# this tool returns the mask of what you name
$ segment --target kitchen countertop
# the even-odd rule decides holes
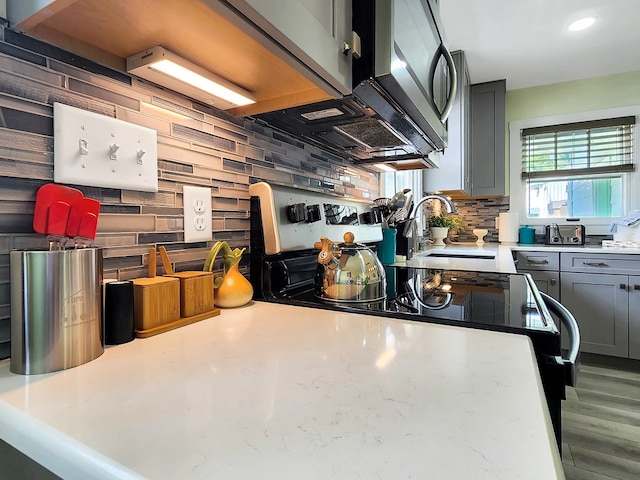
[[[416,253],[411,259],[393,264],[395,266],[402,266],[418,268],[424,268],[489,272],[506,273],[517,273],[511,252],[511,247],[499,244],[495,244],[486,243],[483,245],[479,246],[474,243],[456,243],[454,244],[449,244],[443,247],[429,247],[427,250]],[[434,251],[439,252],[449,252],[454,250],[480,254],[488,252],[495,252],[495,258],[491,259],[477,259],[466,257],[432,257],[428,254]]]
[[[640,248],[625,248],[603,247],[599,245],[587,245],[565,246],[536,244],[496,243],[487,243],[480,245],[473,243],[460,242],[449,244],[443,247],[431,247],[414,255],[410,260],[395,262],[393,266],[421,268],[506,273],[516,273],[516,268],[513,259],[512,251],[536,251],[576,253],[621,254],[640,254]],[[480,253],[491,252],[497,252],[494,259],[477,259],[465,257],[432,257],[428,254],[433,251],[444,252],[461,250]]]
[[[104,355],[84,365],[52,374],[25,376],[9,373],[9,360],[0,362],[0,437],[63,478],[262,478],[324,478],[551,479],[564,477],[530,340],[526,336],[252,301],[248,307],[224,310],[221,315],[156,336],[106,348]]]

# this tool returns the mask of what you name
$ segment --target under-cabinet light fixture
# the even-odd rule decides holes
[[[160,46],[156,46],[127,58],[127,68],[128,72],[157,84],[199,100],[223,110],[255,103],[255,97],[249,92],[189,61],[171,52]]]
[[[396,169],[386,164],[382,163],[377,163],[372,165],[382,171],[391,172],[392,172],[396,171]]]

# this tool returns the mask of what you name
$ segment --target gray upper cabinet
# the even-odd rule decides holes
[[[452,55],[456,69],[458,80],[458,87],[454,104],[447,122],[448,136],[448,145],[444,152],[438,156],[439,169],[429,169],[424,172],[424,187],[426,191],[444,191],[471,195],[471,183],[469,154],[470,132],[470,80],[464,52],[455,50]]]
[[[454,195],[483,196],[503,196],[505,192],[505,110],[506,80],[471,85],[468,70],[463,52],[457,51],[452,53],[458,74],[459,86],[455,102],[448,121],[448,147],[437,158],[440,169],[427,170],[424,175],[424,186],[426,191],[443,191]]]
[[[348,94],[352,91],[351,56],[350,51],[344,52],[345,43],[351,47],[351,0],[333,0],[329,1],[307,0],[226,0],[234,7],[296,57],[341,94]]]
[[[505,112],[506,80],[501,80],[485,83],[470,85],[471,119],[471,191],[473,196],[500,196],[505,194]]]

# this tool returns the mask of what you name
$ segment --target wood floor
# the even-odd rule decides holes
[[[640,371],[635,363],[613,366],[600,364],[594,361],[587,363],[583,360],[576,388],[568,388],[567,400],[563,402],[562,412],[563,420],[563,464],[567,480],[617,480],[640,479]]]

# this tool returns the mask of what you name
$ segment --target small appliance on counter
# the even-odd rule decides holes
[[[585,225],[559,225],[555,222],[554,224],[545,225],[545,233],[544,242],[548,245],[585,245]]]

